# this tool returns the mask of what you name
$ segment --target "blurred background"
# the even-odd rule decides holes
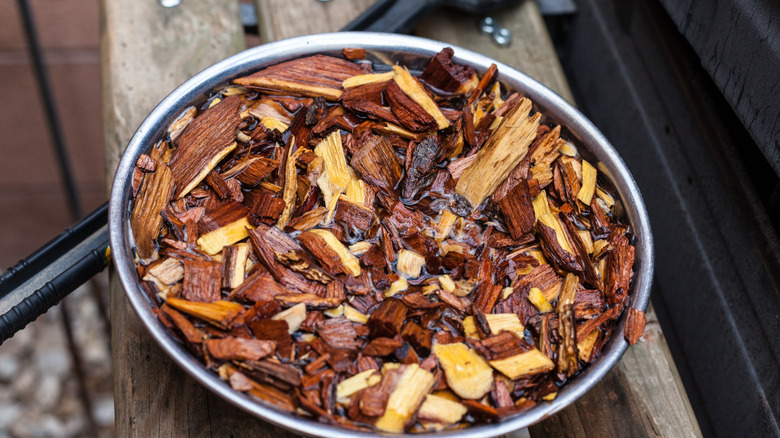
[[[107,278],[105,272],[92,283],[73,293],[67,300],[68,329],[61,306],[56,307],[0,347],[0,437],[85,436],[94,433],[101,436],[113,436],[113,404],[108,330],[100,316],[96,292],[107,302]],[[45,108],[34,71],[18,2],[14,0],[0,0],[0,206],[0,271],[11,266],[58,234],[74,221],[74,212],[63,187],[62,175],[45,114]],[[58,114],[81,212],[90,211],[106,200],[101,113],[99,47],[99,6],[97,0],[30,0],[29,4],[51,87],[51,96]],[[75,369],[74,361],[79,361],[80,372]]]

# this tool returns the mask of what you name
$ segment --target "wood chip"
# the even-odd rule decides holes
[[[215,106],[208,109],[194,119],[182,133],[176,142],[177,147],[171,157],[170,168],[176,188],[175,197],[180,198],[184,196],[206,177],[211,170],[230,152],[236,147],[235,138],[235,132],[240,122],[238,113],[242,103],[240,96],[230,96]]]
[[[137,161],[133,170],[131,225],[142,288],[159,307],[153,309],[160,322],[208,368],[217,372],[232,388],[296,415],[366,433],[445,432],[517,415],[555,396],[597,359],[618,327],[625,327],[624,337],[632,344],[641,338],[646,320],[642,312],[629,307],[635,252],[629,227],[611,181],[582,158],[592,156],[568,130],[532,113],[533,103],[499,81],[496,64],[480,76],[471,66],[459,65],[449,47],[431,58],[418,79],[404,65],[371,67],[376,58],[363,49],[343,49],[343,59],[321,55],[289,60],[259,71],[217,91],[207,104],[187,109]]]
[[[389,194],[393,192],[402,175],[401,167],[393,150],[386,138],[368,134],[361,141],[361,146],[359,150],[353,154],[351,163],[355,170],[363,180],[367,181]]]
[[[486,361],[472,349],[461,343],[441,344],[435,343],[432,350],[443,370],[449,386],[457,395],[465,399],[479,399],[489,392],[493,382],[493,371]]]
[[[280,93],[288,93],[296,95],[312,97],[322,96],[329,100],[338,100],[342,92],[341,85],[343,80],[366,72],[350,62],[323,55],[315,55],[310,57],[297,59],[281,63],[262,70],[252,75],[234,80],[236,84],[249,88]]]
[[[210,339],[205,341],[205,345],[210,355],[216,359],[225,360],[258,360],[269,355],[275,350],[276,345],[274,341],[245,339],[233,337],[228,337],[219,339]]]
[[[531,101],[527,99],[521,99],[515,107],[505,117],[497,129],[492,132],[485,145],[477,154],[474,164],[464,171],[456,186],[456,191],[461,195],[475,208],[481,204],[498,186],[527,153],[528,147],[533,140],[540,122],[541,114],[537,113],[533,116],[528,116],[531,109]]]
[[[192,260],[184,260],[183,264],[184,270],[182,296],[189,301],[210,302],[220,301],[221,297],[220,289],[222,282],[222,266],[217,263]]]
[[[431,99],[417,79],[413,77],[405,67],[397,66],[393,66],[394,76],[394,82],[397,83],[400,89],[415,102],[428,114],[434,119],[439,129],[445,129],[449,127],[449,122],[446,117],[442,114],[441,110],[437,104]]]
[[[625,337],[629,344],[630,345],[634,345],[644,333],[646,321],[647,321],[645,314],[641,311],[632,307],[627,310],[627,320],[626,324]]]
[[[144,178],[134,204],[131,219],[131,228],[137,254],[142,259],[146,260],[154,257],[156,248],[154,242],[158,235],[162,222],[161,212],[167,204],[172,195],[174,187],[174,180],[171,172],[166,164],[159,164],[153,173],[147,174]]]

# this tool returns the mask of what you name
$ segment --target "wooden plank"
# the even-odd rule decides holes
[[[217,0],[186,1],[176,8],[165,9],[156,1],[140,2],[132,0],[102,0],[102,33],[104,130],[106,139],[107,181],[111,180],[122,151],[136,128],[156,104],[179,84],[207,66],[244,48],[243,34],[238,17],[238,2]],[[187,375],[157,346],[129,305],[116,276],[113,272],[110,279],[116,436],[210,436],[250,435],[264,437],[288,435],[223,401]]]
[[[309,0],[255,0],[258,18],[260,37],[263,42],[269,42],[303,35],[338,31],[356,17],[369,6],[375,2],[374,0],[345,0],[320,2]]]

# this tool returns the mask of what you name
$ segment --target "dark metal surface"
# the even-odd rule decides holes
[[[242,25],[246,33],[258,34],[258,23],[256,9],[253,3],[240,3],[239,8]]]
[[[654,0],[582,0],[564,41],[562,62],[580,107],[612,141],[634,173],[647,203],[658,253],[653,300],[704,436],[780,436],[780,278],[780,247],[776,233],[753,176],[763,167],[760,154],[743,163],[754,145],[684,39],[679,34],[659,3]],[[776,117],[778,105],[774,103],[772,115]]]
[[[110,240],[116,270],[129,301],[143,323],[167,354],[199,382],[231,403],[272,423],[308,435],[327,437],[367,437],[376,435],[346,430],[277,411],[244,394],[232,390],[229,385],[209,370],[169,333],[156,317],[138,281],[129,222],[129,214],[132,172],[139,155],[147,151],[165,132],[168,125],[188,106],[204,101],[206,97],[236,77],[246,75],[266,66],[315,53],[337,56],[345,46],[365,48],[369,60],[382,64],[402,63],[412,70],[423,68],[432,56],[445,47],[444,43],[408,36],[373,33],[333,33],[294,38],[264,45],[243,52],[206,69],[175,90],[158,105],[141,125],[131,140],[118,167],[111,194],[109,214]],[[636,261],[629,306],[644,310],[648,302],[654,262],[652,236],[642,198],[625,164],[603,135],[581,114],[563,99],[536,81],[506,65],[463,48],[453,47],[455,53],[454,62],[471,65],[481,74],[495,61],[499,70],[498,81],[534,100],[535,109],[544,113],[546,123],[557,123],[568,128],[580,145],[592,153],[600,172],[613,181],[635,236]],[[582,395],[605,375],[618,361],[627,347],[624,337],[625,321],[623,317],[599,358],[559,392],[553,401],[541,403],[508,421],[433,434],[438,436],[477,437],[501,435],[536,422],[559,411]]]
[[[687,39],[700,58],[702,64],[762,151],[776,173],[780,176],[780,113],[777,106],[780,101],[780,3],[776,0],[721,0],[717,1],[671,0],[660,0],[679,30]]]
[[[410,33],[424,17],[440,7],[454,8],[470,14],[478,15],[492,12],[516,4],[519,0],[383,0],[379,0],[342,29],[342,31],[370,31],[377,32]]]
[[[422,18],[427,15],[444,2],[440,0],[380,0],[373,5],[345,26],[341,31],[375,31],[399,33],[409,33]]]
[[[536,0],[540,13],[544,16],[563,16],[575,14],[577,11],[577,6],[573,0]]]
[[[517,3],[522,0],[379,0],[345,26],[341,31],[364,31],[402,33],[410,33],[424,17],[440,7],[450,7],[475,15],[488,13],[505,8]],[[245,32],[256,34],[258,30],[257,14],[254,4],[248,3],[241,3],[240,8],[241,19]],[[573,5],[572,0],[536,0],[546,4],[546,10],[553,14],[564,14],[571,13]]]

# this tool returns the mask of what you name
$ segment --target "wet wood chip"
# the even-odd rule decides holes
[[[647,321],[645,314],[641,311],[632,307],[627,310],[627,318],[625,336],[630,345],[634,345],[644,333],[646,321]]]
[[[228,97],[196,117],[187,127],[175,142],[177,146],[171,157],[170,168],[176,188],[175,197],[179,198],[185,195],[207,176],[210,171],[231,151],[236,147],[235,138],[235,132],[240,122],[239,111],[242,104],[241,97],[237,95]]]
[[[277,345],[272,341],[255,340],[232,337],[217,339],[209,339],[205,341],[205,345],[210,355],[214,358],[222,360],[258,360],[272,353]]]
[[[360,432],[393,434],[448,431],[514,416],[555,398],[559,390],[596,360],[619,326],[630,345],[641,339],[646,321],[643,312],[629,306],[635,254],[634,237],[607,174],[599,175],[588,151],[566,129],[532,110],[533,102],[497,81],[496,64],[482,74],[456,62],[451,48],[434,55],[417,78],[404,65],[371,67],[373,56],[362,49],[346,48],[341,52],[288,60],[253,73],[214,93],[220,97],[190,107],[167,128],[166,135],[139,157],[133,170],[131,226],[143,291],[160,306],[153,311],[165,328],[232,388],[291,413]]]
[[[173,194],[174,186],[174,179],[169,167],[164,164],[159,164],[153,173],[145,175],[134,204],[131,219],[131,228],[135,244],[136,252],[141,259],[151,259],[155,253],[155,246],[154,242],[158,235],[163,220],[161,214]]]
[[[315,97],[322,96],[329,100],[337,100],[342,93],[341,85],[344,79],[367,72],[354,64],[337,58],[321,55],[315,55],[310,57],[284,62],[267,68],[247,77],[236,79],[235,83],[249,88],[276,93]]]

